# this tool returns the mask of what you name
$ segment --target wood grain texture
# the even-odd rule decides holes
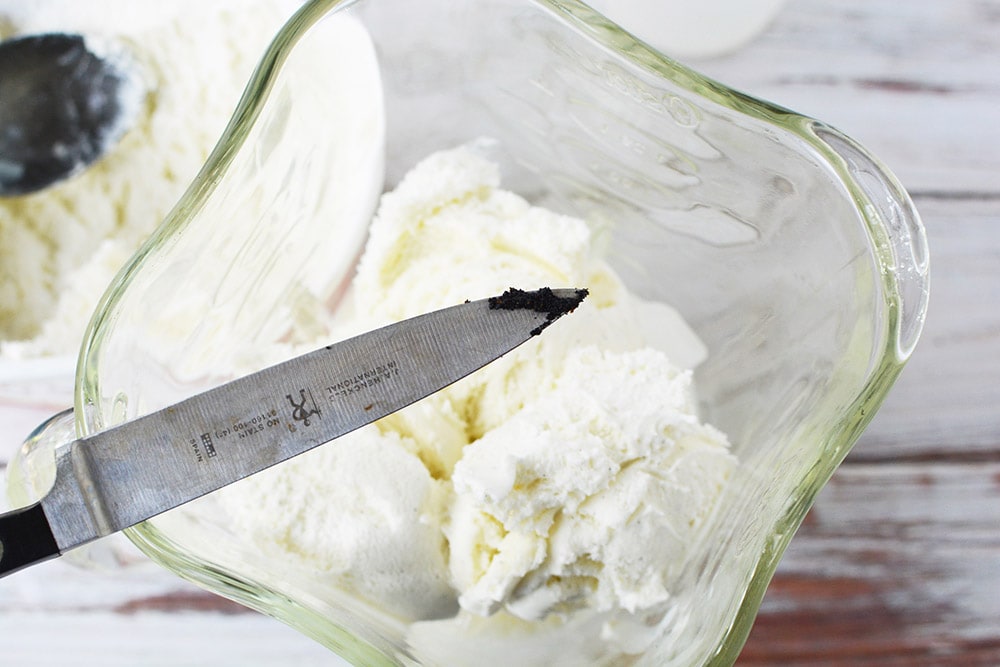
[[[916,203],[926,226],[931,254],[931,296],[928,316],[920,343],[889,397],[850,456],[850,461],[941,461],[1000,461],[1000,262],[1000,199],[968,197],[949,198],[916,196]]]
[[[879,414],[824,491],[782,560],[738,665],[754,665],[1000,665],[1000,93],[1000,0],[791,0],[774,24],[749,46],[730,56],[690,63],[724,83],[826,121],[862,142],[888,164],[914,196],[928,232],[932,271],[931,311],[918,349]],[[109,543],[102,557],[126,563],[110,573],[82,571],[70,562],[54,561],[0,582],[0,642],[4,665],[338,665],[330,654],[280,624],[202,592],[142,561],[126,543]],[[26,397],[0,393],[0,465],[35,424],[66,403],[56,385]]]
[[[1000,103],[1000,3],[996,0],[921,0],[909,2],[848,0],[833,2],[818,0],[791,0],[770,29],[742,51],[724,58],[690,62],[696,69],[730,86],[819,119],[854,137],[887,163],[911,193],[1000,196],[1000,123],[996,122]]]
[[[1000,665],[1000,485],[1000,463],[894,463],[847,464],[837,472],[792,543],[767,594],[762,610],[739,665],[805,665],[828,664],[875,665]]]
[[[873,422],[824,491],[781,562],[738,665],[1000,665],[1000,125],[1000,1],[896,2],[889,0],[792,0],[771,29],[737,55],[696,64],[700,70],[726,83],[830,123],[862,142],[892,168],[914,197],[927,231],[931,257],[931,297],[928,319],[917,351]]]

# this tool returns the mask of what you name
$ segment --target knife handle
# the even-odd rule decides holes
[[[36,503],[27,507],[0,514],[0,578],[33,564],[59,556],[60,552],[41,504]]]

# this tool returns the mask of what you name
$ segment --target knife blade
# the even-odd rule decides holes
[[[145,520],[330,441],[400,409],[451,384],[529,340],[561,316],[575,309],[587,294],[585,289],[548,289],[527,292],[511,288],[502,295],[429,313],[345,340],[216,387],[171,406],[57,448],[55,482],[45,496],[35,504],[0,515],[0,577]]]

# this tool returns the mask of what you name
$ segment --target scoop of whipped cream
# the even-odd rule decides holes
[[[591,346],[572,349],[552,385],[515,415],[467,447],[452,476],[455,497],[446,531],[449,538],[450,564],[462,608],[486,616],[502,608],[524,620],[540,620],[551,614],[581,610],[638,612],[656,607],[670,599],[670,586],[685,563],[688,546],[693,543],[735,463],[723,433],[698,421],[692,396],[690,372],[677,370],[662,352],[650,348],[614,353]]]

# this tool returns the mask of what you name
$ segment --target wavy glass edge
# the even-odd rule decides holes
[[[97,370],[100,346],[110,322],[108,318],[113,305],[130,284],[133,276],[149,255],[163,247],[174,235],[182,232],[196,213],[213,194],[264,108],[279,72],[295,45],[312,27],[326,16],[355,4],[359,0],[308,0],[282,26],[264,52],[219,140],[187,189],[161,223],[114,278],[98,303],[84,335],[77,363],[77,378],[74,395],[76,434],[81,438],[106,426],[96,407],[100,393],[100,381]],[[369,643],[305,605],[284,595],[251,576],[236,576],[213,563],[189,556],[150,522],[144,522],[122,531],[138,549],[156,563],[184,579],[296,628],[299,632],[332,649],[346,659],[375,666],[399,664],[373,645],[378,638]]]
[[[130,283],[133,275],[149,254],[158,249],[174,235],[184,230],[195,213],[213,193],[262,111],[278,72],[299,39],[332,8],[338,5],[350,6],[358,0],[310,0],[291,16],[275,36],[261,57],[225,129],[206,161],[177,203],[112,281],[96,307],[83,339],[77,365],[77,379],[74,396],[78,434],[84,436],[91,430],[87,419],[95,416],[93,397],[99,396],[96,363],[91,351],[99,347],[108,323],[106,319],[109,309]]]
[[[578,0],[536,0],[559,13],[606,48],[613,49],[636,64],[708,100],[793,133],[814,149],[848,192],[871,240],[882,281],[884,343],[878,364],[871,369],[865,385],[846,412],[842,428],[832,432],[826,442],[818,443],[818,450],[830,453],[796,488],[796,500],[777,521],[751,577],[735,619],[718,644],[718,651],[705,665],[721,667],[733,664],[743,649],[777,565],[818,495],[868,426],[912,354],[925,321],[929,297],[929,265],[926,232],[911,199],[895,175],[876,157],[848,136],[822,122],[766,100],[750,96],[700,74],[645,44]],[[866,185],[858,180],[863,173],[876,179]],[[904,229],[906,234],[894,237],[891,226]],[[914,283],[908,290],[903,285],[908,279]]]
[[[556,14],[606,48],[612,49],[632,62],[709,101],[794,134],[814,150],[847,191],[873,243],[875,261],[882,279],[884,346],[864,386],[845,413],[843,425],[816,446],[827,455],[796,488],[795,501],[777,521],[749,581],[734,619],[706,665],[732,665],[742,650],[779,560],[823,487],[867,427],[910,356],[923,327],[929,295],[929,277],[925,231],[910,198],[894,175],[876,158],[849,137],[815,119],[733,89],[700,74],[643,43],[579,0],[530,0]],[[75,408],[77,431],[80,437],[102,426],[94,408],[99,391],[95,357],[90,351],[99,348],[106,325],[107,310],[129,284],[132,274],[152,251],[184,229],[191,217],[212,194],[263,108],[279,70],[297,41],[323,17],[356,4],[357,0],[309,0],[286,22],[262,56],[223,134],[194,181],[154,233],[120,272],[102,298],[85,335],[78,362]],[[152,525],[145,522],[124,532],[150,558],[186,580],[212,589],[239,603],[295,626],[299,631],[348,658],[372,665],[397,665],[399,661],[320,614],[247,576],[237,577],[210,563],[179,554],[179,548]],[[894,222],[908,231],[901,244],[890,228]],[[858,173],[866,173],[876,179],[866,185],[858,181]],[[855,160],[861,160],[869,170],[858,172]]]

